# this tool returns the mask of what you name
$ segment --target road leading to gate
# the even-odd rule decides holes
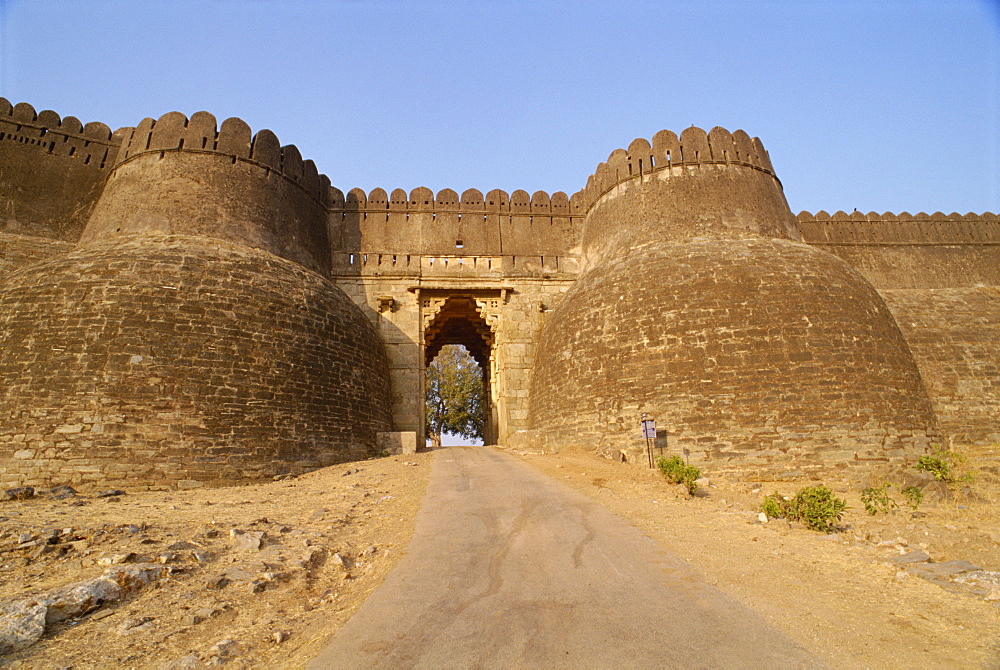
[[[436,452],[429,485],[406,556],[309,666],[315,668],[494,668],[737,667],[770,668],[819,667],[818,662],[744,606],[699,579],[686,567],[633,527],[598,504],[507,455],[487,447],[452,447]]]

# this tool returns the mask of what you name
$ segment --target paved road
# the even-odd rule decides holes
[[[487,447],[451,447],[435,453],[430,482],[406,556],[308,667],[317,668],[697,668],[778,668],[819,667],[819,663],[751,611],[694,576],[685,564],[667,554],[646,536],[598,504],[507,455]]]

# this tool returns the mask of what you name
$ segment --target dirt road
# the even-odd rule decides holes
[[[366,667],[818,667],[820,663],[740,603],[697,578],[688,565],[669,555],[642,533],[600,505],[505,454],[483,447],[457,447],[436,452],[428,489],[406,557],[309,666],[317,668]]]

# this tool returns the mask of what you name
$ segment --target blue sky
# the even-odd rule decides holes
[[[497,188],[575,192],[611,150],[664,128],[680,131],[689,126],[739,128],[760,137],[770,154],[793,210],[1000,212],[1000,7],[997,0],[884,1],[792,0],[666,2],[436,1],[270,2],[0,0],[0,96],[116,128],[177,109],[189,115],[204,108],[219,117],[240,116],[256,130],[267,127],[315,161],[339,188]]]

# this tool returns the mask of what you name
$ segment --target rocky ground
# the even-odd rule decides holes
[[[29,499],[0,503],[0,607],[9,612],[7,623],[32,602],[56,601],[40,640],[20,650],[0,650],[3,667],[48,668],[192,668],[227,664],[233,667],[298,667],[314,654],[325,639],[352,614],[404,552],[426,482],[430,453],[338,465],[291,479],[252,486],[171,492],[144,492],[105,496],[81,493],[64,497],[42,494]],[[109,582],[125,585],[111,602],[100,602],[114,588]]]
[[[97,496],[98,492],[42,492],[31,498],[0,503],[0,626],[38,640],[31,644],[16,640],[0,653],[4,667],[57,668],[193,668],[226,664],[232,667],[301,667],[354,611],[403,554],[425,485],[431,454],[421,453],[336,466],[291,479],[244,487]],[[967,468],[976,479],[950,487],[927,485],[928,500],[915,511],[904,506],[887,514],[868,516],[858,496],[862,486],[882,481],[826,481],[850,506],[837,533],[821,534],[782,520],[760,521],[759,503],[766,492],[792,493],[811,482],[740,482],[705,473],[707,480],[693,498],[652,471],[577,452],[548,455],[520,454],[526,461],[627,518],[673,554],[690,562],[704,579],[743,601],[833,667],[1000,667],[1000,448],[967,451]]]

